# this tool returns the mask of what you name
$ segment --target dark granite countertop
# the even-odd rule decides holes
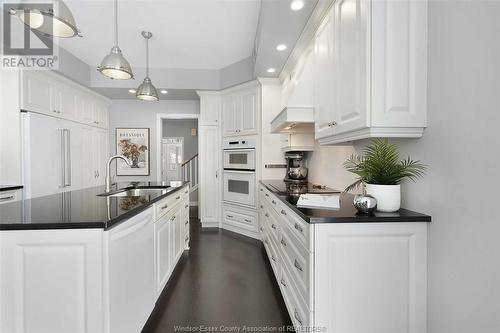
[[[5,191],[14,190],[23,188],[23,186],[21,185],[0,185],[0,192]]]
[[[277,190],[284,187],[282,180],[261,180],[260,183],[262,184],[279,199],[284,203],[298,215],[308,223],[352,223],[397,222],[431,222],[431,216],[404,209],[400,209],[398,212],[390,213],[379,212],[377,211],[370,215],[358,213],[353,204],[354,195],[349,193],[338,193],[340,196],[340,209],[334,209],[304,208],[298,208],[295,204],[298,198],[297,196],[291,196]]]
[[[142,196],[128,197],[106,197],[97,195],[105,192],[105,187],[101,186],[66,192],[8,203],[0,205],[0,230],[20,230],[53,229],[98,228],[108,229],[146,209],[154,203],[179,190],[188,183],[183,182],[175,186],[169,187],[160,192]],[[113,186],[112,191],[128,187],[132,188],[143,187],[155,187],[162,186],[162,182],[136,182],[132,183],[120,183]]]

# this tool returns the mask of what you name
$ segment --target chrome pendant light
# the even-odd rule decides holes
[[[62,0],[53,0],[48,4],[34,2],[31,0],[22,0],[9,10],[10,14],[18,16],[20,20],[34,30],[36,30],[46,35],[65,38],[69,38],[77,36],[82,37],[82,36],[76,25],[75,20],[70,10]]]
[[[156,89],[152,83],[149,77],[149,50],[148,46],[149,40],[152,36],[152,32],[142,31],[142,35],[146,40],[146,76],[142,84],[137,88],[136,93],[136,97],[141,100],[150,101],[158,101],[159,99],[158,94]]]
[[[125,80],[132,79],[133,75],[132,70],[129,63],[123,56],[118,44],[118,7],[117,0],[114,0],[114,45],[111,50],[110,54],[107,55],[102,61],[100,65],[97,69],[102,74],[112,79]]]

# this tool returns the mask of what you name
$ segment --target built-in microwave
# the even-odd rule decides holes
[[[255,171],[229,170],[224,170],[224,186],[223,195],[224,201],[240,204],[251,206],[255,206],[255,198],[256,176]]]

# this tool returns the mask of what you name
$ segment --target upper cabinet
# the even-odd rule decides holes
[[[108,128],[108,104],[107,99],[69,80],[51,72],[31,71],[21,71],[21,88],[20,105],[23,110],[45,114],[101,128]]]
[[[222,132],[223,136],[249,135],[258,133],[259,101],[259,85],[257,81],[252,81],[252,82],[228,89],[222,93]]]
[[[212,91],[199,91],[197,92],[200,97],[200,110],[199,125],[213,125],[218,126],[219,122],[220,115],[221,101],[220,93]]]
[[[323,23],[318,30],[314,42],[314,63],[315,135],[321,144],[332,144],[372,137],[421,137],[426,126],[427,52],[427,2],[407,0],[394,1],[346,0],[339,0],[334,3]]]

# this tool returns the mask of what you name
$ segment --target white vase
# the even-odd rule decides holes
[[[395,212],[400,209],[401,201],[401,192],[400,185],[386,185],[366,184],[366,193],[371,195],[376,198],[377,202],[377,210],[383,212]]]

